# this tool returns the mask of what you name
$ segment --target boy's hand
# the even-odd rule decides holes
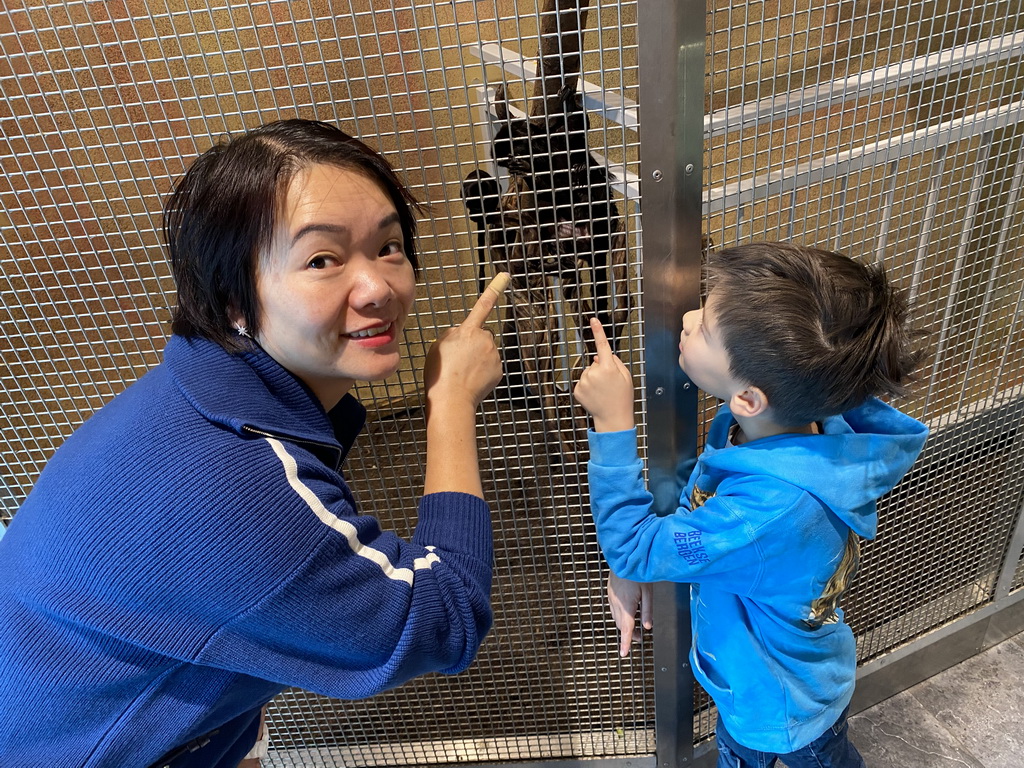
[[[574,397],[593,418],[595,432],[605,432],[627,430],[635,427],[633,398],[634,389],[630,371],[612,351],[600,321],[596,318],[591,318],[590,325],[595,338],[596,354],[591,365],[585,369],[574,389]]]
[[[621,657],[628,657],[632,643],[641,641],[641,628],[636,626],[636,613],[639,605],[641,622],[644,629],[650,630],[653,625],[653,590],[651,584],[634,582],[617,577],[614,573],[609,573],[607,592],[612,615],[620,634],[619,652]]]

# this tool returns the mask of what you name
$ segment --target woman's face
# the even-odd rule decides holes
[[[295,174],[284,198],[269,252],[262,254],[257,270],[257,292],[261,316],[257,341],[270,356],[306,383],[329,411],[357,381],[377,381],[392,375],[400,365],[400,337],[415,296],[415,275],[404,249],[404,238],[396,209],[381,185],[360,173],[328,165],[315,165]]]

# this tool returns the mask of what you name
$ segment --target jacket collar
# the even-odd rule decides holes
[[[255,344],[248,352],[231,354],[214,342],[200,337],[189,338],[173,335],[165,348],[164,361],[183,396],[207,419],[243,435],[260,434],[302,443],[330,467],[338,469],[365,423],[366,409],[349,393],[328,413],[308,387]]]

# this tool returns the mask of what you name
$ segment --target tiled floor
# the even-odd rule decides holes
[[[868,768],[1024,768],[1024,632],[850,718],[851,738],[863,755]]]

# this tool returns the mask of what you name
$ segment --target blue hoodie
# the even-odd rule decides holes
[[[855,640],[838,607],[822,615],[811,608],[839,569],[851,532],[874,539],[877,523],[876,500],[894,487],[909,469],[925,444],[927,427],[874,398],[855,410],[824,420],[821,435],[783,434],[735,446],[728,441],[734,417],[724,404],[711,425],[708,438],[674,514],[658,517],[652,510],[652,498],[644,484],[635,430],[590,434],[589,474],[592,508],[601,547],[612,570],[622,578],[643,582],[668,581],[691,583],[692,644],[690,659],[696,678],[712,697],[731,736],[751,749],[784,755],[808,745],[836,721],[852,697],[856,668]]]

